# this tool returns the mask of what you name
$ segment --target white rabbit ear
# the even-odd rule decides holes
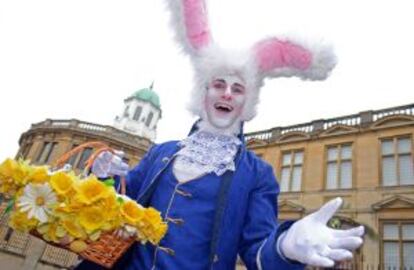
[[[286,39],[273,38],[269,38],[255,44],[253,48],[253,54],[259,74],[262,78],[269,77],[286,77],[297,76],[303,79],[316,80],[322,80],[327,77],[336,64],[336,58],[331,47],[326,45],[316,46],[312,46],[304,42],[293,42]]]
[[[176,37],[180,45],[181,45],[185,52],[191,55],[197,55],[198,52],[205,47],[211,44],[212,39],[209,27],[206,5],[204,0],[166,0],[169,8],[171,11],[171,22],[174,28]]]

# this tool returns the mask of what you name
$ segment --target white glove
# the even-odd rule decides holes
[[[123,161],[122,158],[124,156],[124,152],[120,151],[114,151],[114,154],[108,151],[103,151],[105,152],[100,153],[92,165],[92,173],[96,175],[96,176],[100,178],[104,178],[115,175],[124,176],[127,174],[129,169],[128,164]]]
[[[289,259],[298,261],[304,264],[320,267],[333,267],[336,261],[341,261],[353,258],[352,251],[361,246],[363,242],[364,227],[361,226],[346,230],[337,230],[327,227],[327,223],[341,206],[343,201],[339,197],[330,201],[321,207],[318,211],[307,216],[296,222],[279,238],[281,242],[277,244],[283,255]]]

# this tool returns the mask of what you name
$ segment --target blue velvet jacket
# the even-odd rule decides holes
[[[210,259],[210,269],[225,270],[234,269],[238,253],[249,269],[269,269],[290,270],[303,269],[304,265],[292,263],[281,257],[276,248],[277,238],[292,224],[288,222],[281,224],[277,224],[277,198],[279,191],[279,187],[274,175],[272,167],[242,145],[235,160],[236,168],[235,172],[228,172],[223,175],[222,183],[216,204],[216,213],[214,222],[210,254],[206,254]],[[127,195],[144,206],[149,206],[152,195],[157,187],[161,174],[171,163],[180,147],[177,140],[153,146],[136,168],[132,169],[127,177]],[[118,264],[117,269],[125,268]],[[125,257],[124,262],[128,263]],[[88,267],[84,269],[92,269]]]

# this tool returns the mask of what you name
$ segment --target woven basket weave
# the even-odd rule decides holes
[[[110,233],[104,233],[96,242],[89,242],[87,248],[79,254],[79,255],[87,260],[91,261],[107,268],[111,268],[116,262],[129,248],[135,241],[134,236],[128,239],[124,239],[117,237]]]

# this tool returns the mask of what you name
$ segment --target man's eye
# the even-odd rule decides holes
[[[213,87],[219,89],[225,89],[226,87],[226,83],[218,81],[217,81],[213,83]]]
[[[237,93],[239,94],[244,92],[244,88],[240,86],[236,85],[233,85],[232,88],[232,92]]]

